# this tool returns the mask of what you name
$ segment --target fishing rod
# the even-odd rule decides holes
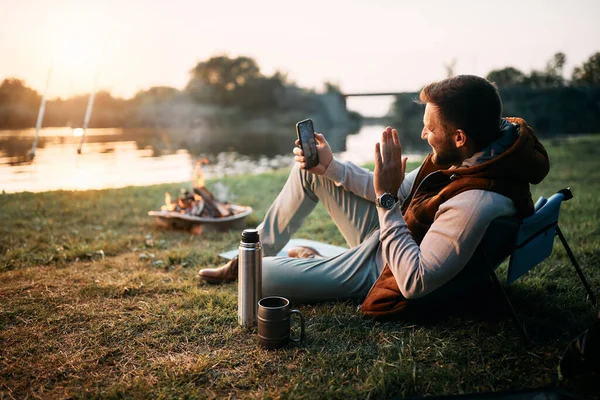
[[[78,149],[76,153],[81,154],[87,128],[90,120],[94,102],[96,91],[98,79],[100,72],[100,67],[98,67],[94,83],[88,102],[84,119],[83,126],[83,131]]]
[[[50,65],[48,73],[44,92],[42,97],[41,104],[39,109],[38,114],[36,125],[36,130],[33,144],[31,149],[28,154],[29,159],[33,160],[35,156],[35,152],[37,147],[39,135],[39,131],[40,131],[43,118],[45,111],[46,99],[49,86],[53,70],[54,59],[52,59]]]

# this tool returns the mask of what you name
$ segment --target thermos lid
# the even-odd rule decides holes
[[[249,243],[258,243],[259,241],[259,234],[257,230],[255,229],[247,229],[242,232],[242,236],[241,238],[242,242]]]

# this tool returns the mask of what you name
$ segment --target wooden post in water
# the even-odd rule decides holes
[[[45,88],[42,98],[38,114],[36,125],[36,130],[33,144],[31,149],[28,155],[30,160],[33,160],[35,156],[35,152],[37,147],[39,134],[45,111],[45,108],[47,93],[51,78],[53,70],[53,65],[54,61],[52,58],[48,72]]]
[[[82,128],[83,130],[82,137],[76,153],[81,154],[86,132],[91,116],[94,101],[95,97],[98,78],[100,71],[99,67],[95,78],[94,83],[88,102]]]

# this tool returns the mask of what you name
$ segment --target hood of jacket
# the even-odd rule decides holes
[[[536,184],[542,181],[549,171],[549,160],[547,152],[538,140],[533,131],[522,118],[510,117],[501,119],[499,137],[488,146],[467,159],[457,168],[451,168],[446,171],[462,176],[484,176],[491,179],[511,180]]]

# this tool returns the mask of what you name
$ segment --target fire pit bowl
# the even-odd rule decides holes
[[[229,216],[218,218],[195,216],[174,211],[160,210],[162,211],[149,211],[148,215],[155,218],[158,224],[168,228],[189,230],[195,233],[200,233],[204,231],[222,231],[234,229],[242,230],[245,226],[245,218],[252,212],[252,208],[248,206],[243,206],[231,204],[228,206],[235,211],[235,214]]]

